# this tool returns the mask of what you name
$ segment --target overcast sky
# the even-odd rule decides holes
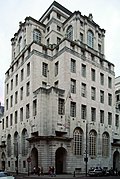
[[[19,27],[19,23],[20,21],[24,22],[25,17],[30,16],[38,20],[49,7],[52,4],[53,0],[0,0],[0,24],[1,22],[0,29],[0,100],[4,105],[4,85],[5,73],[9,67],[11,62],[11,38],[13,38]],[[86,15],[87,17],[91,12],[93,16],[93,20],[102,28],[106,30],[105,41],[105,54],[106,60],[110,61],[111,63],[115,64],[115,77],[120,76],[120,42],[120,0],[55,0],[59,3],[68,9],[73,12],[78,10],[80,11],[82,15]]]

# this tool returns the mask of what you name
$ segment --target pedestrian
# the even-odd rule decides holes
[[[43,168],[41,165],[41,175],[44,175]]]
[[[37,173],[36,172],[36,167],[34,165],[33,170],[33,174]]]
[[[37,172],[38,176],[40,176],[41,170],[40,172],[40,167],[38,165]]]
[[[49,171],[48,169],[49,176],[52,176],[52,168],[53,167],[49,166]]]
[[[53,165],[51,168],[52,172],[52,176],[56,176],[55,171],[55,167]]]

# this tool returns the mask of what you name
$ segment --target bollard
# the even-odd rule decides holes
[[[75,172],[74,170],[73,177],[75,177]]]

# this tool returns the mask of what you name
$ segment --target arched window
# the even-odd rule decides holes
[[[7,138],[7,154],[9,158],[11,155],[11,135],[9,134]]]
[[[80,128],[76,128],[74,131],[73,135],[74,145],[74,154],[77,155],[82,155],[82,151],[83,141],[83,132]]]
[[[89,154],[91,157],[95,157],[96,155],[96,149],[97,135],[96,133],[93,129],[91,132],[90,130],[89,137]]]
[[[93,32],[89,30],[87,33],[87,45],[92,48],[94,47],[94,36]]]
[[[22,152],[23,157],[24,156],[28,154],[28,141],[26,140],[28,137],[27,130],[25,129],[23,129],[22,134],[21,140]]]
[[[17,157],[19,153],[18,138],[18,132],[15,132],[14,137],[14,156],[16,156]]]
[[[71,24],[67,29],[66,34],[67,34],[67,38],[71,40],[73,40],[73,28]]]
[[[106,132],[104,132],[102,136],[102,156],[104,157],[108,157],[109,155],[109,134]]]
[[[33,41],[38,42],[36,43],[41,43],[41,34],[39,30],[35,29],[34,28],[33,35]]]

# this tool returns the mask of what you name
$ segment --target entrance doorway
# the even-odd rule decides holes
[[[1,169],[4,170],[5,170],[5,163],[6,159],[4,151],[1,156]]]
[[[56,170],[56,174],[61,174],[66,173],[66,160],[67,152],[65,148],[61,147],[57,149],[56,152],[55,159],[55,163],[56,167],[55,165]]]
[[[33,171],[34,166],[37,170],[38,166],[38,150],[34,147],[31,152],[31,165],[32,169],[31,167],[32,173]]]
[[[115,170],[117,170],[115,169],[120,170],[119,162],[120,158],[120,155],[118,151],[115,151],[113,155],[113,169]]]

